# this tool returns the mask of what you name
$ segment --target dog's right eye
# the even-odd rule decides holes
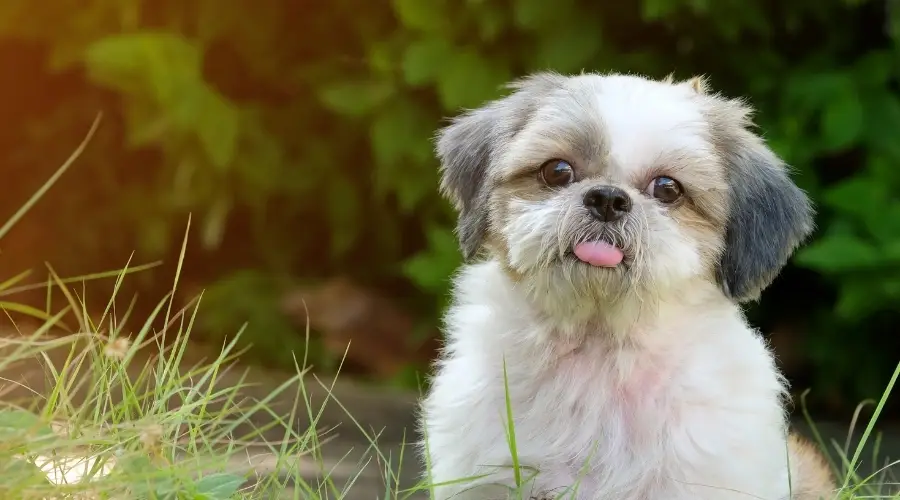
[[[575,178],[573,167],[567,162],[563,160],[554,159],[543,164],[540,170],[540,178],[542,182],[548,186],[553,187],[564,186],[572,183]]]
[[[673,203],[681,199],[684,194],[683,186],[676,180],[669,177],[661,176],[653,179],[647,189],[647,193],[662,203],[669,204]]]

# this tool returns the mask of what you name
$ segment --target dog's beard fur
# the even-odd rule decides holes
[[[498,231],[503,241],[501,255],[517,278],[517,284],[553,318],[574,323],[594,320],[606,323],[633,323],[639,316],[654,312],[656,304],[664,295],[677,292],[685,282],[700,274],[704,280],[713,279],[712,274],[703,275],[712,255],[720,251],[721,239],[712,231],[704,231],[707,240],[699,243],[679,229],[679,223],[672,219],[668,209],[640,199],[641,194],[626,186],[626,191],[634,201],[634,206],[628,215],[614,222],[601,222],[592,217],[581,201],[584,193],[591,185],[558,191],[540,200],[509,197],[504,193],[496,198],[502,218]],[[623,261],[617,266],[609,268],[594,267],[576,258],[573,250],[577,244],[594,241],[607,242],[623,252]],[[688,220],[696,228],[702,227],[702,221]]]

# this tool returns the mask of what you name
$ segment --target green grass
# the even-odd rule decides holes
[[[199,500],[297,498],[317,500],[345,498],[359,479],[364,464],[379,468],[382,490],[376,494],[383,499],[402,499],[433,487],[425,480],[405,490],[399,479],[405,446],[398,457],[387,456],[377,445],[378,435],[367,430],[333,394],[334,380],[327,384],[309,375],[308,359],[294,359],[295,372],[277,387],[260,392],[246,375],[234,374],[240,330],[207,361],[197,361],[189,351],[189,340],[202,296],[183,309],[174,309],[173,300],[183,265],[190,224],[189,220],[171,292],[159,300],[149,318],[133,318],[134,298],[120,311],[122,282],[133,273],[150,271],[155,265],[127,266],[116,271],[63,279],[48,265],[48,277],[44,282],[24,284],[30,273],[23,273],[0,283],[0,306],[13,326],[0,339],[0,499],[186,499]],[[857,471],[865,444],[874,438],[876,455],[880,438],[873,429],[900,373],[899,364],[854,451],[847,444],[825,443],[812,425],[820,446],[838,461],[831,460],[836,476],[841,478],[837,499],[888,498],[885,485],[893,480],[882,472],[864,477]],[[321,450],[330,433],[319,429],[325,403],[336,405],[346,413],[348,422],[367,438],[368,446],[350,478],[336,479]],[[512,498],[529,498],[531,481],[537,473],[518,461],[513,409],[507,391],[505,419],[515,487]],[[1,238],[74,162],[97,127],[99,120],[75,153],[29,201],[0,228]],[[88,280],[111,280],[111,292],[99,308],[86,302],[83,284]],[[44,310],[15,303],[15,292],[46,287],[49,300]],[[257,475],[251,455],[268,457],[267,474]],[[307,384],[311,379],[327,397],[316,407]],[[37,327],[17,328],[12,318],[24,315],[39,321]],[[49,298],[55,290],[66,302],[53,308]],[[273,402],[291,401],[287,414],[279,413]],[[577,493],[577,484],[560,494],[560,499]],[[464,478],[454,484],[480,478]]]
[[[871,402],[860,403],[851,421],[847,437],[843,445],[835,441],[826,444],[806,408],[805,403],[806,390],[801,397],[803,415],[811,429],[814,439],[825,453],[835,477],[838,478],[839,488],[835,498],[842,500],[847,499],[900,499],[900,484],[896,476],[896,467],[900,462],[896,457],[879,458],[881,435],[876,433],[872,442],[875,427],[885,405],[892,393],[896,382],[900,374],[900,363],[898,363],[879,401],[875,403],[875,407],[851,456],[851,439],[857,425],[861,410]],[[869,464],[882,464],[867,475],[860,475],[859,468],[862,454],[867,444],[871,444],[872,455],[869,459]]]
[[[156,265],[130,266],[118,271],[61,279],[48,264],[47,281],[25,284],[29,271],[0,283],[0,298],[12,297],[18,292],[46,287],[48,300],[45,310],[16,303],[14,299],[0,301],[10,325],[0,339],[0,499],[266,499],[273,498],[342,499],[360,475],[335,479],[320,450],[329,433],[318,429],[325,404],[341,404],[332,393],[333,386],[310,376],[306,359],[295,359],[295,373],[277,387],[259,391],[245,374],[234,374],[240,330],[207,361],[196,361],[188,342],[202,296],[181,310],[174,309],[174,297],[181,271],[190,227],[189,221],[172,288],[147,318],[132,318],[135,300],[125,301],[119,296],[123,281],[131,274],[150,270]],[[406,498],[416,490],[400,491],[399,468],[375,446],[378,437],[350,418],[370,442],[360,465],[373,461],[383,469],[384,498]],[[99,124],[99,116],[81,146],[0,230],[0,238],[8,232],[78,158]],[[110,296],[100,306],[86,303],[83,283],[101,278],[113,282]],[[313,378],[327,397],[315,408],[307,383]],[[266,457],[268,474],[257,476],[252,455]],[[15,319],[24,315],[40,325],[20,328]],[[292,401],[286,414],[277,413],[272,402]],[[66,298],[64,304],[54,306],[49,301],[54,291]]]
[[[304,362],[298,359],[296,374],[255,400],[247,397],[254,389],[243,376],[225,376],[225,371],[239,353],[234,351],[237,335],[211,362],[186,366],[188,339],[197,308],[169,312],[170,299],[159,302],[154,315],[166,315],[166,330],[151,331],[152,317],[146,320],[129,336],[127,310],[124,319],[93,322],[88,316],[77,313],[86,309],[74,303],[33,333],[3,338],[0,374],[23,373],[23,367],[38,367],[38,381],[19,382],[7,376],[6,382],[24,391],[28,405],[18,405],[8,394],[0,405],[0,479],[0,498],[52,498],[64,493],[72,498],[274,498],[292,483],[294,490],[287,498],[343,498],[343,485],[331,480],[319,450],[323,436],[316,429],[324,407],[311,407]],[[248,454],[266,454],[273,463],[268,468],[282,472],[253,484]],[[52,326],[66,316],[74,316],[79,325],[76,333],[63,336],[52,335]],[[403,498],[393,468],[386,469],[387,498]],[[269,406],[274,399],[294,400],[290,414],[279,415]],[[385,464],[390,462],[373,448],[366,455]],[[297,431],[290,422],[311,422]],[[308,472],[311,467],[319,478],[311,483]],[[270,423],[259,428],[254,415]],[[281,434],[281,440],[271,441],[272,434]],[[163,345],[164,336],[176,337]],[[299,473],[305,463],[306,478]]]
[[[93,319],[74,291],[51,272],[50,286],[60,289],[70,302],[33,332],[9,332],[0,338],[0,372],[5,393],[0,404],[0,499],[74,498],[187,498],[192,499],[261,498],[343,498],[345,485],[331,479],[320,451],[324,435],[317,430],[323,407],[313,408],[307,385],[305,360],[298,360],[296,374],[254,399],[254,389],[245,376],[225,374],[240,353],[233,350],[240,332],[209,362],[190,363],[188,339],[200,300],[183,310],[172,310],[171,293],[158,303],[151,318],[141,318],[131,330],[130,306],[117,318],[114,303],[127,269],[118,274],[106,312]],[[281,472],[255,480],[248,456],[252,453],[269,457],[268,469]],[[393,467],[386,467],[386,498],[403,498]],[[276,399],[293,401],[289,414],[278,414],[270,405]],[[386,465],[391,462],[372,446],[365,455]],[[66,335],[59,326],[65,318],[76,327]],[[163,318],[165,327],[155,331],[150,325]],[[291,422],[310,422],[298,430]],[[332,387],[323,384],[329,396]]]

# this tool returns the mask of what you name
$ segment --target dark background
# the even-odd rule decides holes
[[[133,264],[162,260],[163,266],[129,277],[119,300],[123,309],[137,292],[136,325],[170,288],[190,213],[193,222],[177,296],[182,305],[205,289],[193,335],[198,341],[221,343],[247,324],[241,341],[253,346],[244,360],[290,369],[292,354],[305,349],[306,315],[298,301],[305,298],[313,336],[307,354],[318,371],[333,371],[349,338],[353,340],[344,369],[351,376],[412,387],[429,358],[450,275],[459,262],[449,206],[437,196],[437,169],[430,138],[445,117],[499,95],[508,79],[536,70],[637,72],[651,77],[709,75],[713,87],[731,96],[745,95],[758,109],[756,120],[771,146],[796,169],[796,181],[812,195],[819,209],[817,233],[748,315],[769,336],[797,393],[810,388],[809,402],[819,415],[847,415],[863,398],[879,398],[900,357],[897,329],[900,279],[900,7],[893,2],[857,0],[654,0],[607,2],[579,0],[333,0],[317,2],[282,0],[56,0],[51,4],[22,0],[0,2],[0,110],[0,160],[3,188],[0,217],[12,215],[73,151],[100,110],[104,122],[82,158],[0,244],[0,280],[32,268],[31,282],[43,278],[48,261],[62,277],[122,268],[134,252]],[[82,288],[91,309],[103,311],[114,283],[91,280]],[[35,290],[16,298],[46,308],[45,290]]]

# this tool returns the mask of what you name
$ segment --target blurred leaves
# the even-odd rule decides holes
[[[231,498],[246,482],[246,478],[238,475],[226,473],[216,473],[200,478],[195,485],[196,491],[195,498],[199,498],[205,500],[223,500]]]
[[[436,90],[444,109],[451,110],[476,107],[489,99],[499,97],[502,90],[502,86],[512,78],[512,74],[504,62],[490,60],[473,48],[460,48],[444,65],[439,74],[439,79],[436,84]]]
[[[90,78],[97,83],[131,96],[135,101],[137,115],[133,115],[131,143],[135,145],[147,143],[164,131],[194,135],[210,164],[220,170],[229,166],[235,153],[239,131],[238,112],[233,104],[210,87],[203,77],[201,54],[199,47],[180,36],[169,33],[146,32],[105,37],[92,44],[86,51],[85,62]],[[148,97],[153,108],[148,108],[142,101]]]
[[[440,38],[423,38],[410,43],[405,49],[402,62],[402,68],[405,82],[412,86],[418,86],[433,83],[439,76],[442,67],[454,54],[454,49],[446,39]]]
[[[363,116],[372,111],[389,98],[393,90],[392,86],[385,82],[379,81],[361,81],[359,82],[339,82],[328,85],[320,90],[320,98],[325,106],[334,112],[353,117]]]
[[[140,32],[128,34],[114,35],[101,38],[86,48],[85,63],[92,78],[98,83],[111,86],[123,92],[153,94],[161,101],[176,93],[183,84],[201,79],[201,55],[199,48],[183,37],[175,33],[157,32]]]
[[[239,330],[244,330],[241,336],[252,337],[255,348],[250,357],[269,366],[292,366],[296,359],[301,359],[306,348],[303,335],[297,333],[290,320],[280,313],[281,293],[286,286],[284,278],[279,279],[266,272],[250,269],[237,269],[224,276],[204,291],[202,308],[216,313],[202,315],[199,319],[199,330],[211,343],[224,346]]]
[[[565,30],[561,32],[545,32],[541,34],[540,42],[535,56],[534,69],[553,68],[564,73],[578,73],[587,67],[592,59],[600,50],[602,42],[601,27],[596,23],[592,24],[579,19],[577,29]]]
[[[863,128],[863,108],[860,96],[857,89],[848,85],[841,88],[835,95],[831,96],[829,105],[824,109],[821,121],[822,140],[831,150],[840,150],[854,145],[858,139]]]
[[[449,278],[461,262],[457,248],[457,242],[455,234],[447,228],[442,227],[427,228],[426,233],[429,249],[411,258],[404,263],[404,273],[419,286],[425,290],[437,294],[444,294],[449,288]]]
[[[0,435],[5,442],[14,442],[38,438],[47,438],[55,435],[48,423],[40,419],[40,417],[26,410],[10,409],[4,409],[0,411]]]
[[[450,20],[448,0],[392,0],[394,10],[403,26],[410,29],[425,32],[438,32],[445,28]]]
[[[192,474],[185,474],[172,465],[160,466],[145,455],[128,454],[117,463],[112,476],[129,484],[129,493],[136,499],[177,499],[188,498],[192,500],[225,500],[234,498],[239,489],[247,482],[247,478],[235,474],[220,472],[209,473],[198,478],[190,477]]]

